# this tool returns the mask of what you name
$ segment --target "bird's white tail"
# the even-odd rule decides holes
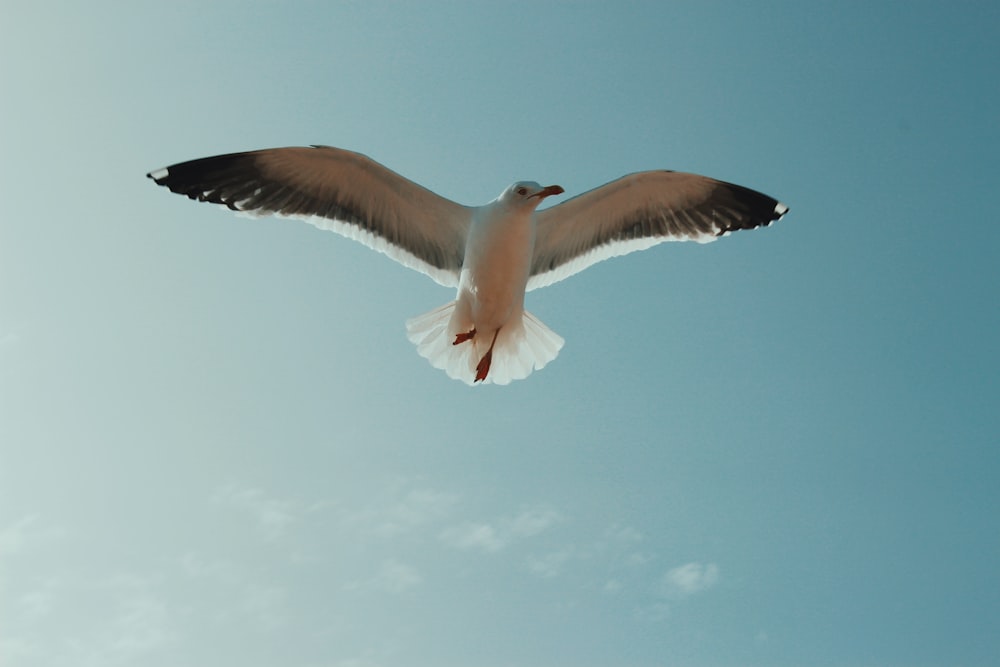
[[[453,344],[457,334],[467,332],[470,328],[467,323],[457,322],[454,316],[456,301],[452,302],[408,320],[406,324],[409,340],[416,345],[418,353],[427,359],[436,368],[442,369],[451,377],[473,385],[476,375],[477,364],[490,347],[490,336],[478,336],[457,345]],[[558,355],[564,340],[526,310],[520,316],[511,318],[499,331],[493,350],[491,367],[483,383],[507,384],[514,380],[526,378],[533,370],[541,369]]]

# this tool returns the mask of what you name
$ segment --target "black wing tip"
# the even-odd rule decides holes
[[[758,218],[759,222],[750,225],[745,228],[749,229],[756,227],[767,227],[783,218],[789,211],[789,207],[781,202],[768,197],[774,204],[772,209],[769,215],[766,213]]]
[[[779,220],[790,211],[789,207],[785,204],[777,200],[772,215],[771,222]]]
[[[788,206],[776,199],[758,191],[730,183],[723,183],[724,190],[729,201],[729,206],[743,213],[715,232],[717,237],[725,236],[734,231],[746,230],[769,226],[773,223],[783,218],[790,210]]]
[[[184,195],[194,200],[220,204],[233,208],[235,203],[248,187],[247,183],[255,182],[259,176],[254,164],[255,152],[243,152],[206,157],[178,163],[147,173],[147,177],[153,180],[155,184],[168,188],[171,192]]]
[[[768,225],[780,219],[789,212],[789,207],[782,202],[761,192],[742,186],[727,184],[731,194],[737,201],[741,201],[749,210],[750,217],[756,220],[759,224]]]
[[[261,150],[212,156],[174,164],[147,174],[156,184],[165,187],[173,193],[183,195],[192,200],[222,205],[236,212],[254,211],[260,214],[281,212],[289,215],[297,213],[317,213],[308,193],[299,188],[277,182],[271,182],[262,176],[258,159]]]
[[[169,168],[162,168],[147,173],[146,177],[154,181],[158,185],[162,185],[169,175]]]

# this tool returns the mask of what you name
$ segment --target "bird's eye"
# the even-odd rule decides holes
[[[522,196],[526,194],[527,194],[527,189],[524,187],[519,187],[516,193]]]

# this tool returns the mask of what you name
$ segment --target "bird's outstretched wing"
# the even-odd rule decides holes
[[[649,171],[629,175],[537,213],[537,231],[528,289],[536,289],[559,281],[605,259],[648,248],[665,241],[693,240],[699,242],[708,242],[733,231],[765,226],[780,218],[788,211],[788,207],[767,195],[739,186],[692,174],[668,171]]]
[[[356,240],[411,268],[421,271],[445,286],[456,286],[463,261],[466,237],[471,219],[471,209],[444,198],[384,167],[364,155],[332,147],[314,146],[269,149],[210,157],[176,164],[148,174],[157,184],[196,200],[226,205],[231,209],[258,215],[272,214],[296,218]]]

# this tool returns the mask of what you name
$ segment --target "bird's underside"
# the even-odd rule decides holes
[[[489,347],[480,359],[476,367],[476,374],[474,378],[474,382],[483,382],[488,376],[492,361],[493,351],[500,329],[497,329],[493,335]],[[456,334],[455,339],[452,344],[457,345],[473,340],[477,332],[475,328],[467,332],[460,332]]]
[[[525,292],[557,282],[602,260],[670,241],[708,242],[732,232],[769,225],[789,211],[786,205],[757,191],[702,176],[670,171],[653,171],[631,174],[538,212],[536,208],[545,197],[562,193],[562,188],[523,181],[510,186],[496,200],[480,207],[463,206],[440,196],[360,154],[330,147],[272,149],[223,155],[183,162],[148,174],[157,184],[196,200],[224,205],[235,211],[297,218],[356,240],[441,283],[459,289],[459,299],[407,322],[408,337],[432,365],[465,382],[506,384],[544,366],[556,356],[564,341],[520,306]],[[495,313],[487,326],[475,321],[476,291],[463,293],[463,281],[472,270],[474,281],[492,281],[492,291],[512,300],[507,321],[497,323]]]

